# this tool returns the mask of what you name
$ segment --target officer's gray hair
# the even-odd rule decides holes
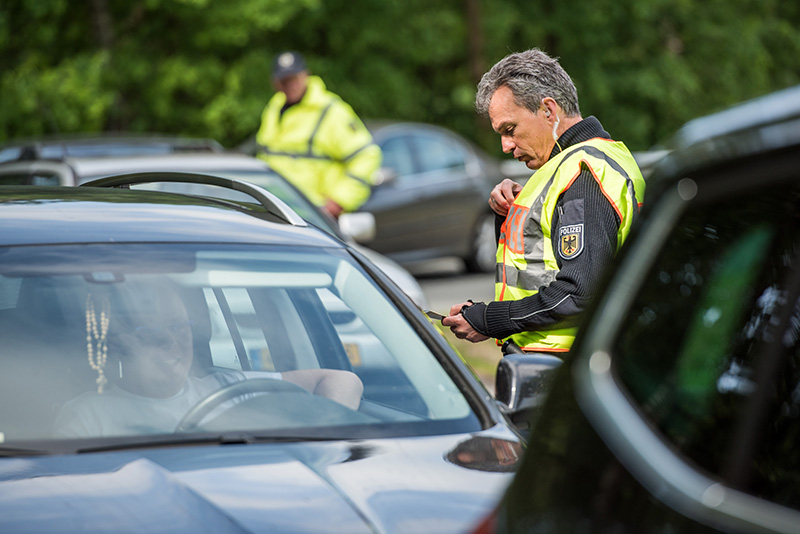
[[[560,65],[558,61],[537,48],[533,48],[526,51],[508,55],[493,66],[482,78],[478,85],[475,105],[478,113],[485,117],[489,116],[488,110],[491,99],[497,89],[505,85],[511,90],[517,104],[534,112],[540,107],[543,98],[552,97],[564,111],[567,117],[574,117],[580,115],[577,92],[573,81]]]

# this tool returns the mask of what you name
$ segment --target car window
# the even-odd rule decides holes
[[[357,263],[341,249],[306,248],[293,244],[282,246],[166,245],[109,244],[0,248],[0,332],[4,346],[0,362],[0,441],[139,436],[173,432],[193,406],[181,404],[189,393],[204,393],[207,397],[246,381],[264,390],[242,392],[211,405],[184,429],[196,432],[258,432],[325,437],[409,436],[479,430],[480,423],[462,392],[417,331]],[[364,391],[356,391],[357,406],[345,406],[322,388],[314,394],[297,390],[289,376],[315,376],[320,369],[348,379],[341,387],[351,388],[356,381]]]
[[[22,147],[14,146],[10,147],[6,147],[0,148],[0,162],[4,162],[19,159],[22,153]]]
[[[788,506],[800,508],[800,451],[796,446],[800,437],[800,216],[800,187],[792,184],[737,196],[713,205],[699,204],[682,216],[657,260],[625,323],[626,328],[615,345],[615,372],[641,410],[662,434],[694,464],[733,487]]]
[[[26,185],[49,186],[55,186],[59,185],[59,175],[43,171],[37,171],[32,173],[14,173],[0,174],[0,185]]]
[[[408,136],[396,136],[388,139],[381,143],[383,159],[382,166],[392,169],[396,172],[398,176],[405,176],[415,173],[415,165]]]
[[[416,134],[412,137],[412,146],[418,158],[421,172],[429,172],[447,169],[462,169],[465,165],[465,156],[463,150],[455,140],[446,136],[433,133],[422,133]]]

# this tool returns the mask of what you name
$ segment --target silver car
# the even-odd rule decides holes
[[[427,299],[415,278],[393,260],[365,246],[356,244],[354,237],[367,242],[374,233],[374,223],[368,214],[354,214],[343,217],[338,223],[318,209],[290,183],[275,173],[261,160],[238,153],[226,153],[209,144],[183,142],[179,151],[162,148],[167,142],[155,138],[153,147],[140,138],[137,145],[128,146],[129,140],[113,142],[100,139],[84,140],[77,146],[55,143],[34,153],[34,159],[10,160],[0,163],[0,185],[78,185],[94,179],[120,174],[143,172],[199,172],[253,183],[276,195],[302,217],[316,226],[350,243],[377,265],[422,308],[426,307]],[[162,185],[154,187],[175,192],[201,194],[210,196],[219,195],[234,199],[247,197],[232,191],[224,191],[211,186],[183,184]],[[8,152],[19,157],[22,152]]]

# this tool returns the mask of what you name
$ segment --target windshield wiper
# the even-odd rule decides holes
[[[343,438],[277,434],[267,434],[261,435],[242,432],[228,432],[220,434],[210,435],[206,434],[174,435],[169,435],[128,438],[121,442],[105,443],[75,449],[75,453],[89,453],[146,448],[154,448],[184,446],[247,444],[274,442],[328,441]]]
[[[0,449],[0,457],[32,456],[36,456],[49,455],[54,453],[53,451],[42,449],[38,449],[26,447],[12,447],[2,446]]]
[[[86,447],[76,448],[75,453],[88,453],[145,448],[153,448],[195,445],[210,445],[245,444],[253,442],[248,435],[243,433],[225,433],[216,435],[169,435],[134,437],[126,437],[123,441],[115,440],[111,442],[104,440],[102,444],[97,444]]]

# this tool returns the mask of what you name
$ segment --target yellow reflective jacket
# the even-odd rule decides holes
[[[281,113],[285,100],[285,93],[277,92],[270,100],[262,113],[262,122],[256,137],[259,148],[259,157],[267,161],[271,168],[290,181],[318,206],[323,206],[329,198],[347,211],[354,211],[369,198],[375,173],[381,165],[381,150],[373,141],[370,133],[350,106],[337,95],[327,90],[323,80],[316,76],[309,76],[307,89],[301,101]]]
[[[617,237],[617,251],[628,235],[634,218],[643,200],[645,184],[635,160],[623,143],[601,138],[594,138],[571,146],[547,161],[526,184],[515,200],[504,222],[497,255],[496,301],[518,300],[537,293],[540,287],[548,285],[555,279],[559,269],[552,243],[553,218],[559,198],[578,176],[583,164],[589,169],[618,216],[620,221]],[[552,328],[515,334],[510,337],[517,345],[529,351],[567,352],[571,346],[577,330],[572,326],[553,325]],[[560,253],[563,257],[579,254],[583,246],[583,229],[563,226],[558,240]]]

